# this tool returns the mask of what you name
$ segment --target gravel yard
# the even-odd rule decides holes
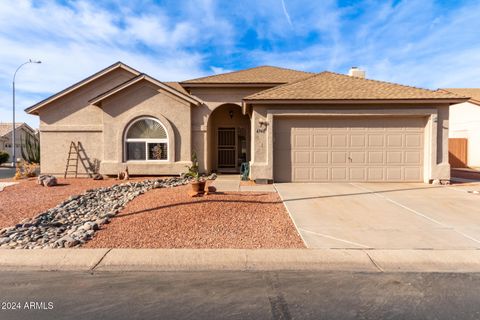
[[[102,226],[102,229],[95,234],[94,239],[86,243],[83,247],[96,248],[108,247],[113,248],[303,248],[304,245],[294,226],[279,197],[276,193],[244,193],[236,192],[221,194],[212,194],[202,197],[191,197],[187,195],[190,185],[166,189],[154,189],[136,198],[127,205],[125,209],[112,219],[110,224]]]
[[[20,180],[18,185],[6,187],[0,194],[0,229],[14,225],[18,223],[23,219],[32,217],[59,204],[70,196],[82,193],[88,189],[110,186],[121,182],[114,179],[99,180],[95,181],[91,179],[66,179],[58,178],[59,185],[52,187],[44,187],[36,184],[36,178],[32,178],[28,180]]]

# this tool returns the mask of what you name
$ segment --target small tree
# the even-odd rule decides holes
[[[9,154],[6,152],[0,151],[0,165],[7,162],[9,158]]]
[[[36,164],[40,163],[40,144],[39,139],[35,137],[32,134],[28,133],[25,136],[24,141],[23,141],[21,150],[22,156],[27,162],[32,163],[36,163]]]

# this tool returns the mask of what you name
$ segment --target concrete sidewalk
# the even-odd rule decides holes
[[[212,270],[255,271],[303,270],[322,271],[380,272],[480,272],[480,250],[363,250],[327,249],[56,249],[34,250],[12,250],[2,249],[0,253],[0,271],[12,270],[19,271],[31,270],[54,271],[204,271]]]
[[[241,176],[237,174],[226,174],[224,175],[220,175],[212,182],[212,186],[215,187],[217,192],[276,192],[276,190],[272,184],[263,184],[241,185]]]

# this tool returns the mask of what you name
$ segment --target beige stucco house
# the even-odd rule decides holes
[[[180,174],[190,164],[192,152],[196,152],[203,172],[238,172],[241,162],[250,162],[250,178],[261,181],[291,181],[304,182],[327,181],[428,181],[451,178],[448,161],[448,105],[468,100],[453,94],[364,79],[360,70],[353,70],[349,76],[330,72],[311,73],[275,67],[265,66],[174,83],[160,81],[119,62],[27,109],[26,112],[40,116],[42,173],[60,174],[64,173],[70,141],[81,141],[90,160],[100,162],[100,172],[109,175],[116,174],[127,166],[131,174]]]
[[[450,123],[449,138],[463,138],[467,139],[467,166],[473,168],[480,168],[480,88],[450,88],[442,90],[464,96],[472,97],[468,101],[450,106]]]

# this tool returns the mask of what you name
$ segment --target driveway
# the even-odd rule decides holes
[[[480,184],[474,184],[447,186],[435,186],[418,183],[321,183],[315,184],[285,183],[275,185],[306,245],[311,248],[358,248],[393,249],[465,249],[480,248],[480,195],[468,191],[480,190]]]

